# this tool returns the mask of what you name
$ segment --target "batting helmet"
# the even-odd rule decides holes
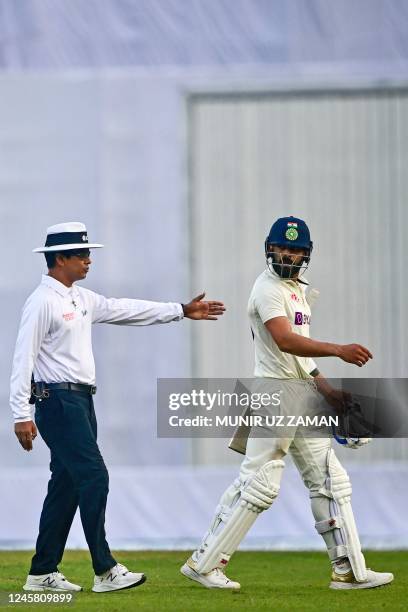
[[[268,253],[268,245],[275,245],[308,249],[310,253],[313,248],[313,243],[310,238],[310,232],[306,223],[301,219],[291,216],[287,217],[279,218],[272,226],[270,231],[265,241],[265,253]]]
[[[306,270],[309,264],[311,252],[313,248],[313,243],[310,238],[310,232],[306,223],[301,219],[291,216],[278,219],[272,226],[264,245],[267,262],[269,269],[273,268],[276,273],[283,278],[291,278]],[[287,262],[285,257],[276,257],[273,251],[272,245],[283,247],[298,248],[305,249],[307,253],[303,258],[300,264],[294,265],[289,259]]]

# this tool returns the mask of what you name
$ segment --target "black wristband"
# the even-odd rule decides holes
[[[313,377],[315,377],[319,375],[320,373],[318,369],[316,368],[310,372],[310,375]]]

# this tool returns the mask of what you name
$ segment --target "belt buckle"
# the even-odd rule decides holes
[[[91,395],[92,395],[96,394],[97,388],[96,386],[92,386],[91,385],[90,390]]]
[[[50,392],[43,382],[43,384],[34,383],[34,390],[32,387],[32,394],[36,400],[48,399],[50,395]],[[39,393],[38,395],[36,392],[37,390]]]

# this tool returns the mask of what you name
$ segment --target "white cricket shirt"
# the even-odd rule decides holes
[[[183,318],[183,310],[181,304],[156,302],[123,298],[124,299],[107,298],[87,289],[73,285],[70,289],[50,276],[43,275],[41,283],[29,297],[24,305],[17,339],[12,368],[10,402],[15,422],[28,421],[32,419],[32,407],[29,403],[32,372],[35,381],[54,382],[69,382],[95,385],[95,364],[92,350],[91,327],[93,323],[108,323],[122,325],[146,325],[176,321]]]
[[[294,378],[305,379],[312,378],[310,374],[317,366],[311,358],[292,355],[281,351],[263,323],[273,318],[282,316],[287,317],[290,322],[293,332],[305,337],[309,337],[311,311],[305,295],[305,284],[290,280],[282,279],[267,268],[256,280],[249,298],[248,307],[248,313],[254,337],[255,353],[254,377],[269,377],[283,379]]]

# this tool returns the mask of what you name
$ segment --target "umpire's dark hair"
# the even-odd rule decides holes
[[[46,252],[44,253],[47,264],[48,269],[51,269],[55,267],[56,263],[56,258],[58,255],[62,255],[65,257],[69,258],[70,256],[70,252],[68,251],[49,251],[51,252]]]

